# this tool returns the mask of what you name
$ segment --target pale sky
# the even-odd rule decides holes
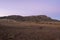
[[[0,16],[14,15],[28,16],[31,15],[46,15],[52,18],[56,19],[60,19],[60,0],[0,0]]]

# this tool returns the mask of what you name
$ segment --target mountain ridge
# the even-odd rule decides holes
[[[25,16],[15,15],[12,15],[8,16],[0,17],[0,19],[10,19],[18,21],[28,21],[35,22],[46,21],[55,21],[59,22],[59,20],[53,19],[45,15],[41,15],[31,16]]]

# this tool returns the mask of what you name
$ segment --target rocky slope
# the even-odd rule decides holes
[[[25,16],[25,17],[17,15],[12,15],[10,16],[0,17],[0,19],[12,19],[18,21],[28,21],[35,22],[46,21],[57,21],[58,23],[58,20],[53,19],[45,15],[41,15],[33,16]]]

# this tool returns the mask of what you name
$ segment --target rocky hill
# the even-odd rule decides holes
[[[34,22],[46,21],[59,21],[54,19],[53,19],[45,15],[41,15],[33,16],[25,16],[25,17],[17,15],[12,15],[8,16],[0,17],[0,19],[12,19],[18,21],[28,21],[31,22],[29,21]]]

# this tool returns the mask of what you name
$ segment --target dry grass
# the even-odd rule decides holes
[[[38,23],[30,22],[16,22],[18,21],[7,19],[9,20],[5,19],[1,19],[3,20],[0,20],[0,40],[60,40],[60,22],[42,22]]]
[[[33,22],[29,22],[25,21],[26,22],[17,21],[9,19],[0,19],[0,23],[1,25],[10,26],[19,26],[17,27],[23,26],[21,27],[26,26],[41,26],[54,27],[60,27],[60,22],[44,22],[44,21],[37,23]]]

